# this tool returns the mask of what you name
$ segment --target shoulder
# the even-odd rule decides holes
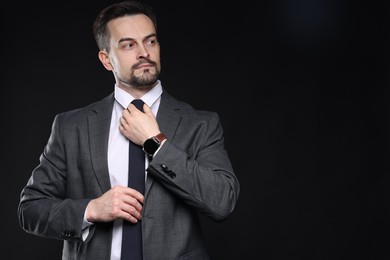
[[[104,114],[111,113],[111,109],[114,101],[114,99],[112,92],[111,94],[100,100],[94,102],[85,106],[62,112],[56,115],[55,118],[56,121],[60,120],[63,122],[70,123],[74,122],[76,123],[80,121],[85,121],[86,118],[97,114]]]
[[[192,129],[211,129],[220,128],[221,124],[219,114],[215,111],[205,110],[197,108],[187,102],[178,99],[164,92],[162,96],[159,112],[161,119],[173,122],[180,122],[180,125]]]
[[[181,116],[190,117],[198,117],[215,118],[213,119],[218,118],[218,114],[216,111],[204,110],[195,107],[187,102],[178,99],[165,92],[164,91],[162,98],[162,102],[165,106],[165,104],[169,104],[174,111],[181,114]]]

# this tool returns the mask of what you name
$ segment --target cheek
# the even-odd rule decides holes
[[[150,55],[150,59],[157,63],[158,68],[160,69],[160,57],[159,53],[154,53]]]
[[[149,55],[155,60],[156,60],[156,61],[160,59],[160,50],[159,48],[155,48],[149,51]]]
[[[115,66],[117,70],[127,70],[133,66],[136,62],[136,59],[133,63],[133,59],[130,57],[123,57],[115,62]]]

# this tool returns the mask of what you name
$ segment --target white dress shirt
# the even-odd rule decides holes
[[[115,99],[112,114],[108,146],[108,165],[111,187],[119,185],[124,186],[128,186],[128,159],[129,155],[128,152],[129,140],[121,134],[119,130],[120,120],[123,110],[127,108],[134,98],[128,93],[116,86],[115,85],[114,95]],[[121,253],[122,233],[122,220],[115,220],[114,224],[111,251],[111,260],[120,260]],[[158,84],[141,98],[151,109],[155,116],[156,116],[160,103],[160,99],[162,92],[161,82],[158,80]],[[85,228],[83,236],[84,240],[87,237],[89,228]],[[148,167],[148,160],[145,155],[145,169]],[[85,222],[86,226],[93,224]],[[145,181],[147,176],[145,171]]]

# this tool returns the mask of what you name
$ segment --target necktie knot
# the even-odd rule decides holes
[[[143,111],[143,105],[144,103],[142,99],[134,99],[131,103],[135,105],[140,111]]]

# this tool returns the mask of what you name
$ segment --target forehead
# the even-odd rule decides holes
[[[137,14],[135,15],[130,15],[117,18],[108,22],[107,27],[110,32],[111,38],[115,41],[122,38],[126,38],[141,39],[149,35],[156,33],[154,25],[152,21],[146,15],[142,14]]]

